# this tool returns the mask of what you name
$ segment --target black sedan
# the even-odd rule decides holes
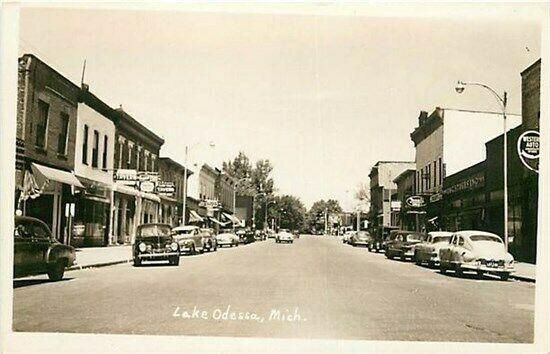
[[[138,226],[136,234],[136,239],[133,248],[133,258],[134,266],[139,267],[143,261],[167,261],[172,265],[179,265],[180,250],[177,242],[173,239],[170,225],[166,224],[152,223],[154,224],[143,224]]]

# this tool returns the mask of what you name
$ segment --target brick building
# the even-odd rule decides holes
[[[185,176],[186,172],[186,167],[168,157],[161,157],[159,161],[159,182],[169,182],[173,183],[175,190],[173,194],[169,195],[163,195],[159,193],[161,200],[161,210],[160,221],[174,226],[182,224],[183,203],[185,198],[186,184]],[[187,169],[187,179],[194,173]]]
[[[69,212],[74,199],[75,187],[83,187],[75,176],[74,171],[77,115],[80,88],[54,69],[32,54],[26,54],[19,58],[16,137],[17,143],[16,168],[16,210],[21,214],[38,218],[47,224],[56,238],[62,242],[68,243],[70,232],[67,221],[66,208]]]

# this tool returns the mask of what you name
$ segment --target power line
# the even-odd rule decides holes
[[[454,111],[472,113],[477,113],[492,114],[501,116],[504,114],[501,112],[488,111],[474,110],[463,109],[447,108],[440,108],[443,110]],[[516,116],[521,117],[521,114],[511,113],[506,112],[506,115],[509,116]]]

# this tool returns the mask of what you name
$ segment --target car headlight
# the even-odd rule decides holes
[[[176,242],[172,242],[174,243],[171,243],[170,247],[173,251],[177,251],[178,247],[178,244]]]
[[[142,252],[145,252],[147,247],[145,243],[141,242],[143,243],[140,243],[138,247],[140,248],[138,249]]]

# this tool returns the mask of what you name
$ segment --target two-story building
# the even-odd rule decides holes
[[[80,88],[54,69],[32,54],[26,54],[19,58],[18,78],[17,127],[16,134],[17,144],[16,167],[16,213],[38,218],[47,224],[56,238],[65,244],[70,242],[70,231],[67,216],[71,214],[75,189],[84,187],[74,174],[77,115]]]
[[[397,226],[397,216],[401,207],[399,200],[392,201],[392,195],[396,192],[397,188],[394,179],[406,170],[415,168],[415,163],[412,161],[378,161],[371,169],[369,174],[370,182],[370,211],[369,209],[370,226],[373,231],[383,231],[384,228]]]
[[[161,199],[161,213],[159,221],[165,223],[175,226],[182,224],[183,220],[182,216],[184,199],[186,190],[186,183],[185,174],[189,178],[193,173],[190,169],[186,171],[186,167],[168,157],[161,157],[159,161],[159,185],[161,188],[157,190],[158,194]],[[173,185],[173,192],[166,193],[166,191],[171,189]]]
[[[84,187],[76,193],[75,206],[75,213],[72,223],[72,237],[71,244],[76,247],[85,246],[101,246],[108,245],[113,237],[112,229],[113,173],[116,111],[90,92],[87,85],[83,85],[80,95],[77,112],[76,144],[75,155],[75,173]]]
[[[113,187],[114,194],[113,231],[113,238],[110,243],[131,243],[138,225],[143,223],[158,222],[160,203],[160,197],[154,193],[158,180],[158,159],[160,148],[164,144],[164,140],[140,123],[121,108],[116,109],[117,115],[116,124],[114,166],[115,171],[114,176],[115,181]]]

